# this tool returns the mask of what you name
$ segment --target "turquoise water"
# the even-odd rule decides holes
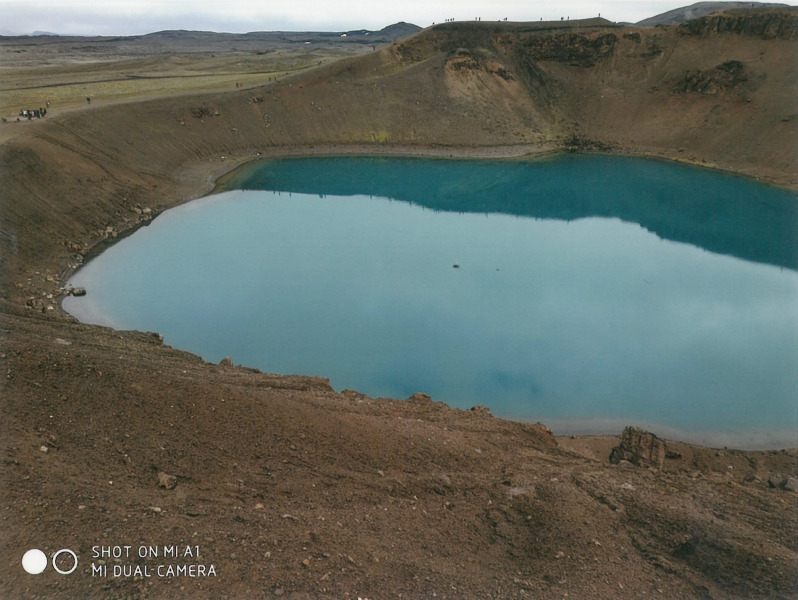
[[[644,425],[667,437],[747,447],[796,445],[798,409],[798,199],[790,192],[710,171],[639,159],[571,155],[540,161],[465,161],[345,158],[276,160],[242,170],[230,183],[231,190],[168,211],[85,266],[69,283],[88,289],[85,297],[65,299],[64,307],[82,321],[163,333],[166,342],[215,362],[230,354],[236,362],[271,372],[328,376],[336,389],[352,388],[372,396],[403,398],[419,390],[459,408],[488,404],[495,416],[545,422],[558,433],[616,433],[626,424]]]

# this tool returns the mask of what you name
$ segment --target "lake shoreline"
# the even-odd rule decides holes
[[[798,193],[798,180],[792,174],[766,175],[758,170],[737,170],[721,167],[714,163],[695,158],[691,159],[680,156],[678,152],[651,152],[635,147],[610,149],[571,147],[557,143],[488,146],[406,146],[386,144],[377,146],[364,144],[332,144],[309,147],[300,145],[293,147],[271,148],[243,158],[224,158],[235,164],[216,167],[212,170],[214,182],[210,189],[196,197],[227,190],[226,185],[240,170],[250,168],[258,162],[291,158],[360,157],[430,158],[459,160],[538,160],[562,154],[593,154],[657,160],[682,164],[727,174]]]
[[[726,446],[749,449],[761,449],[765,448],[770,449],[783,447],[786,445],[779,443],[775,443],[767,441],[767,434],[763,434],[755,436],[742,434],[738,435],[710,434],[700,434],[696,433],[680,436],[671,429],[664,427],[659,429],[660,435],[667,431],[670,438],[685,441],[689,440],[692,443],[703,444],[716,447],[724,447]],[[214,185],[214,191],[219,191],[226,190],[225,182],[239,172],[240,168],[246,168],[246,166],[252,166],[253,163],[248,163],[242,167],[238,167],[217,179]],[[623,429],[624,424],[622,419],[618,419],[617,430]],[[354,153],[346,156],[351,157],[360,157],[365,156],[361,153]],[[584,435],[592,435],[598,432],[596,429],[592,431],[588,430]],[[778,439],[792,439],[793,436],[782,435]],[[421,159],[428,158],[414,154],[410,157]],[[608,433],[608,428],[602,425],[601,432]],[[475,157],[460,157],[469,160],[477,160]],[[657,427],[653,426],[649,427],[652,431],[658,431]],[[545,420],[543,417],[532,415],[532,419],[539,418]],[[325,373],[323,372],[319,374],[332,376],[332,373]],[[569,427],[565,425],[564,430],[569,432]],[[329,157],[329,154],[322,154],[323,157]],[[744,440],[744,442],[736,442],[733,440]],[[557,426],[558,431],[563,429]],[[547,156],[556,156],[551,154],[547,154]],[[300,156],[306,157],[307,153]],[[448,155],[445,159],[451,159]],[[666,229],[672,229],[671,225]],[[256,366],[249,363],[248,366]],[[714,443],[708,440],[716,440]],[[526,419],[519,419],[523,422]],[[148,221],[142,225],[148,224]],[[242,357],[236,357],[240,360]]]

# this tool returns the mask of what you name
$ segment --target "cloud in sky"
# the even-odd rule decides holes
[[[376,2],[372,0],[289,0],[280,2],[257,0],[117,0],[102,2],[83,0],[0,0],[0,13],[3,21],[2,34],[21,34],[43,31],[64,34],[93,35],[125,35],[140,34],[167,29],[180,29],[237,32],[286,30],[337,31],[365,28],[375,30],[399,21],[406,21],[423,27],[452,18],[459,20],[498,20],[506,18],[513,21],[559,20],[562,16],[574,19],[601,16],[613,21],[635,22],[690,3],[677,0],[564,0],[558,3],[521,0],[463,0],[432,3],[427,0],[404,0],[400,2]]]

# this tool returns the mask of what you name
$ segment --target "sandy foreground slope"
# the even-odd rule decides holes
[[[796,10],[731,11],[666,28],[619,27],[602,20],[562,24],[446,24],[370,52],[253,86],[132,101],[102,101],[28,122],[6,118],[0,151],[0,298],[2,387],[0,391],[0,598],[794,598],[798,576],[797,456],[796,450],[746,452],[669,443],[654,465],[609,464],[609,452],[618,438],[555,439],[544,425],[505,422],[482,410],[456,411],[419,393],[407,400],[373,399],[351,390],[336,394],[321,377],[271,375],[233,364],[213,365],[163,344],[156,333],[124,332],[79,324],[59,309],[59,291],[66,275],[95,251],[167,208],[202,195],[235,166],[258,157],[332,153],[512,156],[576,149],[658,156],[703,164],[796,188]],[[79,558],[75,572],[63,576],[51,567],[35,577],[21,569],[21,554],[33,547],[51,556],[67,548]],[[70,570],[71,555],[60,553],[57,567]]]

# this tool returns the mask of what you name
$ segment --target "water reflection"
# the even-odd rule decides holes
[[[798,199],[794,193],[730,175],[661,161],[603,156],[561,155],[548,160],[526,161],[456,161],[446,160],[346,157],[274,160],[243,169],[229,184],[229,189],[272,190],[339,196],[362,194],[404,200],[437,210],[485,213],[499,213],[571,221],[587,217],[613,217],[640,225],[664,239],[685,242],[707,250],[745,259],[798,270]]]

